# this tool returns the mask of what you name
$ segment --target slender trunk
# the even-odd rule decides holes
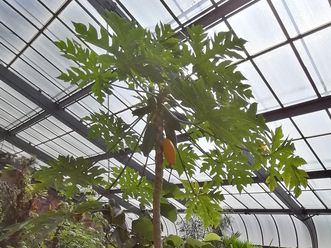
[[[163,173],[163,151],[162,147],[163,131],[163,125],[162,118],[160,110],[157,114],[155,121],[156,129],[157,130],[155,148],[156,152],[155,159],[155,178],[154,182],[153,203],[153,239],[155,248],[162,248],[161,230],[161,226],[160,201],[162,189]]]

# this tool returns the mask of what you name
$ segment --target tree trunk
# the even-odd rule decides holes
[[[161,229],[161,222],[160,205],[160,201],[162,189],[163,173],[163,151],[162,147],[163,131],[163,123],[161,113],[159,110],[155,119],[156,130],[156,136],[155,149],[156,153],[155,158],[155,178],[154,182],[153,203],[153,239],[155,248],[162,248]]]

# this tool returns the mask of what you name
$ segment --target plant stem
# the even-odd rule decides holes
[[[155,248],[162,248],[161,231],[161,223],[160,218],[161,220],[160,207],[160,201],[162,189],[163,177],[163,151],[162,147],[163,131],[163,123],[160,109],[159,107],[155,117],[155,125],[157,130],[156,132],[155,149],[156,153],[155,158],[155,178],[154,182],[153,203],[153,239]]]

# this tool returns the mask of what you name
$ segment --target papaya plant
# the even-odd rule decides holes
[[[79,23],[74,23],[76,34],[79,39],[69,39],[55,42],[64,57],[74,62],[74,66],[61,73],[58,79],[83,87],[92,83],[92,92],[99,102],[103,103],[106,96],[114,94],[119,81],[125,82],[127,89],[139,99],[139,104],[129,107],[136,118],[132,125],[128,125],[117,115],[103,112],[95,113],[85,119],[90,124],[91,138],[100,137],[104,138],[108,152],[129,151],[131,159],[134,153],[141,153],[147,157],[155,149],[155,178],[153,183],[138,178],[143,176],[124,168],[115,170],[108,189],[121,185],[124,195],[143,199],[143,204],[152,203],[153,245],[157,248],[162,246],[160,217],[162,213],[172,213],[174,208],[166,198],[172,197],[186,205],[186,217],[199,216],[206,226],[219,225],[221,209],[219,202],[223,200],[219,187],[225,179],[241,191],[245,185],[252,183],[252,174],[263,167],[267,172],[266,183],[271,191],[275,189],[278,180],[283,180],[288,187],[294,190],[296,197],[301,193],[300,186],[307,186],[307,174],[299,167],[306,163],[303,159],[295,155],[293,143],[283,135],[281,127],[273,131],[268,129],[262,115],[257,115],[257,104],[252,102],[253,96],[249,85],[243,83],[244,77],[232,63],[232,59],[240,59],[245,41],[228,32],[221,32],[209,37],[200,25],[187,28],[187,36],[185,40],[179,39],[169,25],[159,23],[153,31],[142,28],[138,24],[126,20],[111,12],[107,12],[104,17],[112,33],[102,26],[96,27]],[[163,180],[163,171],[167,168],[177,171],[184,189],[180,190],[172,184]],[[196,172],[208,174],[212,180],[199,184],[194,176]],[[146,125],[142,133],[138,134],[133,131],[133,126],[140,120],[145,121]],[[179,144],[176,139],[179,135],[187,141]],[[201,145],[201,138],[208,142],[208,148]],[[97,52],[90,48],[90,44],[99,48]],[[148,218],[143,220],[148,223]]]

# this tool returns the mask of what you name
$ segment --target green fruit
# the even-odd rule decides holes
[[[144,135],[142,144],[141,149],[145,157],[147,157],[153,148],[155,143],[156,135],[156,129],[154,125],[150,123],[146,123],[147,127]]]

